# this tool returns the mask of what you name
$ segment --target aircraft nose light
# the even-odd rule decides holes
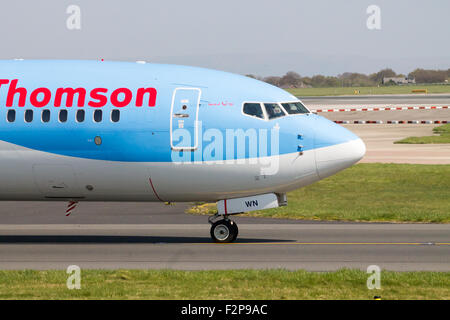
[[[316,151],[316,162],[318,174],[320,178],[325,178],[353,165],[364,157],[366,151],[366,147],[364,143],[361,139],[356,139],[347,142],[332,146],[318,149]]]

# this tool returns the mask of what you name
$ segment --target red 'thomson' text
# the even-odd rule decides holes
[[[51,104],[55,107],[70,107],[75,106],[80,107],[84,107],[87,101],[88,106],[96,108],[100,108],[110,103],[115,107],[127,107],[133,100],[136,107],[142,107],[145,99],[145,106],[154,107],[156,102],[157,90],[154,88],[138,88],[134,94],[132,90],[123,87],[115,89],[109,93],[109,89],[105,88],[95,88],[89,91],[82,87],[74,88],[69,87],[63,88],[57,88],[54,93],[48,88],[42,86],[31,91],[23,87],[18,86],[18,79],[11,80],[5,79],[0,79],[0,101],[3,89],[1,90],[4,85],[8,85],[6,100],[6,107],[13,107],[16,101],[18,107],[25,107],[28,101],[32,106],[40,108],[49,106]]]

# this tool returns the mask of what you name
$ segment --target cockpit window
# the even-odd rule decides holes
[[[293,103],[282,103],[283,108],[290,114],[300,114],[309,113],[308,109],[300,102],[297,102]]]
[[[244,106],[243,110],[244,114],[252,116],[259,118],[264,119],[264,115],[260,104],[258,103],[245,103]]]
[[[266,109],[267,114],[269,119],[272,119],[280,117],[285,116],[285,114],[284,112],[278,104],[274,103],[265,103],[264,105]]]

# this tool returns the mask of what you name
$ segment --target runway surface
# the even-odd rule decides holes
[[[362,139],[366,145],[367,152],[361,162],[366,163],[372,163],[376,162],[385,163],[399,163],[422,164],[450,164],[450,144],[395,144],[393,143],[407,137],[416,136],[429,136],[433,135],[432,129],[439,125],[417,124],[401,124],[397,125],[385,124],[352,124],[343,126],[352,131]]]
[[[396,125],[388,124],[348,124],[342,125],[351,130],[365,142],[367,151],[361,162],[368,162],[426,164],[450,164],[450,144],[424,144],[420,145],[408,144],[394,144],[394,142],[412,136],[430,136],[434,134],[432,130],[438,124],[400,124]],[[309,97],[303,100],[310,109],[320,108],[325,104],[333,108],[337,105],[357,107],[369,107],[394,105],[403,106],[421,106],[425,104],[444,105],[450,105],[450,94],[436,94],[434,95],[394,95],[372,96],[347,96],[325,97]],[[414,120],[445,120],[450,121],[450,109],[435,109],[431,110],[372,111],[359,111],[320,113],[318,114],[334,121],[340,121],[344,120],[353,121],[358,120],[373,121],[380,120],[385,123],[390,120],[401,120],[405,121]]]
[[[408,94],[404,95],[365,95],[343,96],[328,96],[306,97],[299,97],[307,106],[312,105],[386,105],[449,105],[450,101],[450,94]]]
[[[86,268],[163,268],[193,270],[215,269],[268,268],[304,269],[318,271],[336,270],[343,267],[365,269],[370,265],[377,265],[384,269],[405,271],[410,270],[450,271],[450,225],[329,224],[240,224],[241,234],[238,241],[232,244],[212,244],[208,238],[209,227],[205,224],[188,224],[116,225],[4,225],[0,227],[0,269],[64,269],[73,264]]]
[[[364,269],[373,264],[391,270],[425,270],[450,271],[450,225],[418,224],[338,223],[280,220],[235,217],[240,229],[238,241],[232,244],[215,244],[211,242],[206,216],[185,215],[184,210],[188,204],[182,203],[171,207],[158,203],[83,203],[72,216],[64,217],[65,203],[7,202],[2,205],[0,211],[0,269],[64,269],[73,263],[83,268],[169,268],[189,270],[249,268],[273,268],[304,269],[318,271],[335,270],[343,267]]]
[[[318,114],[327,118],[333,121],[348,120],[348,121],[359,120],[369,121],[370,120],[381,120],[385,123],[389,120],[401,120],[405,121],[414,120],[431,120],[433,121],[438,120],[442,121],[443,120],[450,121],[450,109],[438,109],[436,110],[414,110],[392,111],[355,111],[341,112],[319,113]]]

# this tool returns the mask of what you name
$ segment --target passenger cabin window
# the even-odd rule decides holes
[[[95,110],[94,113],[93,117],[95,122],[97,122],[97,123],[102,121],[102,110]]]
[[[16,118],[16,111],[14,109],[10,109],[9,111],[8,109],[7,116],[7,121],[10,122],[14,122]]]
[[[29,123],[33,121],[33,110],[27,109],[25,112],[24,118],[25,122]]]
[[[116,109],[115,109],[111,111],[111,121],[114,122],[118,122],[120,119],[120,111]]]
[[[42,122],[46,123],[50,121],[50,110],[46,109],[42,111],[41,118]]]
[[[76,121],[79,122],[79,123],[84,121],[85,119],[85,111],[83,110],[77,110],[76,115]]]
[[[280,117],[285,116],[285,114],[284,112],[278,104],[274,103],[265,103],[264,105],[266,109],[267,114],[269,118],[270,119],[274,119]]]
[[[259,118],[264,119],[264,114],[262,110],[261,105],[258,103],[245,103],[244,106],[243,110],[244,114]]]
[[[68,111],[64,109],[63,109],[59,111],[59,121],[62,123],[66,122],[68,118]]]
[[[293,103],[282,103],[283,108],[289,113],[287,114],[299,114],[310,113],[308,109],[301,103],[300,102],[297,102]]]

